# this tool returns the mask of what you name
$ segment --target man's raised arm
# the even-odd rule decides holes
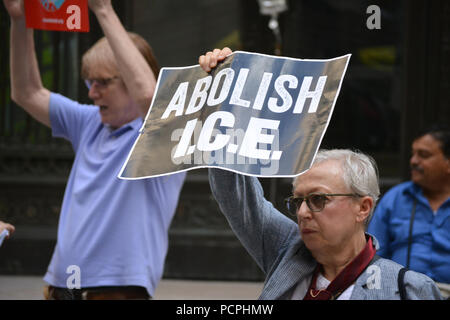
[[[11,88],[11,98],[34,118],[45,125],[50,126],[49,113],[49,107],[50,91],[43,87],[36,57],[33,35],[33,30],[26,28],[25,18],[22,0],[4,0],[4,4],[11,18],[10,43],[10,66]]]
[[[130,95],[141,111],[141,116],[145,116],[150,105],[153,96],[156,81],[151,69],[140,52],[131,40],[115,12],[113,8],[110,0],[89,0],[89,7],[95,14],[113,52],[117,63],[119,71]]]

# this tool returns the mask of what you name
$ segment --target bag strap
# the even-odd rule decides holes
[[[401,300],[407,300],[406,289],[404,283],[404,278],[405,274],[408,270],[408,268],[404,267],[399,270],[398,277],[398,286]]]
[[[409,230],[408,239],[407,259],[406,262],[406,268],[409,268],[410,266],[410,260],[412,241],[412,234],[414,221],[416,209],[417,199],[414,199],[414,201],[411,213],[410,220]]]

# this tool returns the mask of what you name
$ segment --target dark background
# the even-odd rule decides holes
[[[408,161],[412,139],[422,127],[436,121],[449,122],[450,88],[450,1],[432,0],[365,1],[361,0],[290,0],[286,11],[279,16],[281,35],[281,55],[309,59],[333,58],[350,52],[352,56],[334,112],[322,145],[328,148],[353,148],[371,154],[378,162],[382,191],[409,178]],[[63,194],[73,157],[70,144],[63,140],[51,138],[50,130],[32,119],[11,101],[9,95],[9,18],[4,7],[0,4],[0,220],[15,224],[17,232],[0,249],[0,274],[25,274],[44,275],[56,240],[56,231]],[[269,17],[261,15],[257,0],[177,0],[129,1],[112,0],[115,8],[127,29],[143,35],[151,44],[161,66],[184,66],[197,64],[198,55],[217,47],[228,46],[232,49],[271,54],[275,54],[276,40],[268,25]],[[200,169],[189,172],[170,231],[170,245],[164,273],[165,278],[232,280],[263,280],[262,274],[232,233],[211,195],[205,170]],[[91,16],[91,32],[87,34],[35,31],[38,58],[44,83],[50,89],[83,102],[89,102],[86,89],[79,76],[80,57],[102,34],[95,18]],[[283,199],[290,194],[290,179],[261,179],[267,197],[283,212]],[[381,8],[381,29],[368,30],[366,8],[373,3]]]

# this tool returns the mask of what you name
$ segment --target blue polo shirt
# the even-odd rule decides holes
[[[114,131],[102,124],[97,106],[82,105],[58,94],[50,94],[50,118],[53,135],[70,141],[76,154],[67,185],[60,215],[56,246],[44,280],[55,287],[67,287],[68,282],[73,284],[74,266],[79,267],[81,287],[114,286],[144,286],[152,296],[163,272],[164,262],[168,247],[168,230],[175,211],[185,175],[184,173],[155,178],[131,181],[119,179],[117,176],[129,153],[142,125],[142,118],[137,119]]]
[[[405,182],[394,187],[387,192],[381,200],[376,209],[368,230],[373,235],[377,238],[380,244],[379,255],[385,258],[391,259],[402,265],[406,265],[410,220],[414,199],[416,199],[416,209],[413,227],[410,263],[410,269],[423,273],[438,282],[450,283],[450,197],[445,201],[434,214],[420,187],[412,182]]]

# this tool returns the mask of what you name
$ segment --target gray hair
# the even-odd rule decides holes
[[[341,162],[343,173],[343,180],[347,187],[355,193],[366,196],[370,196],[373,200],[374,204],[370,213],[365,222],[366,228],[372,217],[376,203],[380,196],[378,169],[375,160],[371,157],[358,151],[354,151],[347,149],[334,149],[332,150],[319,150],[314,160],[313,165],[330,160],[336,160]],[[296,185],[297,177],[295,177],[293,183],[294,189]]]

